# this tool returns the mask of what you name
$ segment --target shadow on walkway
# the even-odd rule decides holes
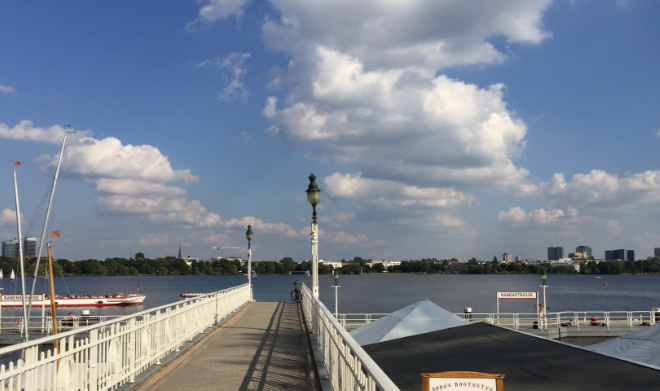
[[[298,303],[251,303],[238,313],[186,351],[134,388],[139,391],[176,390],[306,390],[314,391],[321,390],[307,332],[303,322],[302,311]]]

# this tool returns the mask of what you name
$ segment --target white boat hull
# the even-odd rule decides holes
[[[88,297],[78,297],[74,296],[66,297],[56,297],[55,300],[56,307],[93,307],[119,305],[141,305],[147,295],[130,295],[115,295]],[[22,307],[23,303],[23,295],[19,294],[2,294],[0,297],[0,307]],[[32,307],[51,307],[51,300],[44,295],[33,295]],[[26,305],[30,295],[26,295]]]

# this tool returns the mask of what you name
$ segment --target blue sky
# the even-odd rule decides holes
[[[310,173],[314,173],[323,192],[319,207],[320,257],[329,260],[358,257],[395,259],[446,258],[490,260],[507,252],[531,259],[545,259],[547,246],[561,245],[570,253],[577,245],[590,245],[598,257],[610,249],[633,249],[641,260],[660,247],[660,177],[658,151],[660,147],[660,1],[412,1],[400,2],[305,1],[186,0],[157,2],[5,1],[0,3],[0,162],[7,170],[0,198],[0,236],[5,240],[17,236],[12,171],[16,160],[24,235],[40,237],[44,208],[38,208],[50,184],[65,125],[79,133],[68,137],[49,230],[61,230],[61,237],[53,241],[54,256],[73,260],[144,254],[151,258],[177,254],[180,244],[185,255],[207,259],[218,254],[214,246],[230,247],[220,254],[245,256],[247,224],[254,226],[253,258],[275,261],[289,255],[299,262],[310,257],[311,208],[304,197]]]

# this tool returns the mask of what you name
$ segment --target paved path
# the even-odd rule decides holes
[[[306,330],[302,324],[302,311],[297,303],[268,303],[256,302],[249,305],[186,351],[133,389],[139,391],[186,390],[305,390],[316,391],[321,390]]]

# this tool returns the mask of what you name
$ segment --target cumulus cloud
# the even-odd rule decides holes
[[[7,94],[15,93],[16,91],[14,87],[9,86],[0,84],[0,93],[9,93]]]
[[[496,84],[485,89],[441,75],[425,79],[421,75],[402,70],[374,71],[369,72],[355,59],[341,53],[320,48],[318,52],[319,64],[314,79],[310,81],[310,95],[291,104],[278,108],[278,100],[274,97],[269,98],[263,113],[275,123],[268,132],[290,144],[312,142],[320,142],[314,155],[324,159],[333,159],[357,168],[366,178],[395,180],[403,184],[441,187],[454,186],[472,187],[486,184],[503,188],[518,187],[527,194],[535,190],[527,179],[529,172],[525,169],[516,167],[513,161],[525,146],[526,126],[507,109],[503,99],[503,85]]]
[[[65,130],[64,126],[56,125],[46,128],[34,127],[32,121],[27,120],[23,120],[16,125],[10,128],[7,124],[0,123],[0,138],[24,141],[37,141],[55,144],[61,144]],[[92,133],[87,130],[82,131],[77,131],[82,135],[88,135]]]
[[[243,79],[248,72],[244,64],[246,59],[250,57],[250,53],[232,53],[224,57],[219,57],[212,60],[207,60],[201,63],[200,66],[214,66],[218,68],[226,85],[223,90],[218,96],[218,100],[223,101],[231,101],[239,99],[246,100],[248,96],[248,91],[244,85]]]
[[[1,211],[0,213],[0,226],[7,225],[16,225],[16,212],[17,211],[6,208]],[[21,221],[23,221],[23,216],[21,216]]]
[[[292,227],[284,223],[268,223],[254,217],[248,216],[238,219],[231,219],[222,223],[222,227],[227,228],[245,228],[250,224],[254,230],[259,230],[261,233],[278,234],[284,235],[290,237],[294,237],[299,235]]]
[[[546,232],[554,232],[557,236],[570,237],[581,240],[583,232],[615,234],[622,230],[617,220],[605,219],[593,216],[584,216],[580,214],[576,208],[571,207],[564,209],[546,209],[542,208],[527,212],[520,207],[516,206],[506,211],[499,211],[499,221],[513,228],[517,228],[523,231],[533,231],[542,230]]]
[[[599,209],[606,208],[629,208],[638,206],[642,204],[660,202],[660,171],[649,170],[623,177],[600,170],[593,170],[586,174],[575,174],[569,183],[561,172],[553,175],[551,183],[547,184],[547,191],[550,197],[557,202]]]
[[[564,211],[560,209],[555,209],[547,210],[542,208],[528,213],[521,208],[516,206],[511,208],[507,211],[499,211],[499,221],[515,224],[533,223],[541,225],[549,225],[556,224],[559,220],[561,218],[565,216]]]
[[[242,17],[245,7],[249,4],[249,0],[201,0],[200,2],[204,4],[201,8],[195,20],[187,24],[187,29],[190,31],[212,22],[232,16],[235,16],[238,20]]]
[[[410,206],[414,204],[430,207],[446,207],[472,203],[475,200],[473,196],[448,188],[423,188],[415,186],[402,186],[394,181],[363,178],[361,174],[352,175],[348,174],[335,173],[323,179],[324,186],[330,196],[340,199],[350,199],[355,201],[366,200],[371,203],[377,202],[386,203],[392,208],[400,206]]]
[[[281,14],[280,20],[269,20],[263,25],[264,38],[271,48],[289,52],[300,52],[311,46],[332,48],[360,60],[368,69],[407,68],[430,72],[451,66],[501,62],[504,56],[487,40],[494,36],[505,36],[509,42],[537,43],[550,36],[542,27],[542,13],[551,4],[550,0],[527,1],[523,0],[511,1],[502,0],[489,2],[471,1],[454,2],[414,0],[395,3],[384,0],[357,3],[349,0],[327,0],[310,2],[303,0],[276,0],[272,2]]]
[[[220,224],[221,220],[220,216],[207,210],[199,201],[185,199],[186,192],[183,188],[170,185],[175,181],[185,184],[198,182],[198,178],[187,169],[176,170],[172,168],[168,158],[152,145],[124,145],[119,139],[111,137],[100,139],[93,138],[90,131],[81,131],[68,137],[61,168],[61,175],[82,179],[92,187],[97,195],[97,208],[100,213],[142,215],[154,223],[170,223],[206,227]],[[35,127],[30,121],[23,121],[11,128],[4,123],[0,123],[0,138],[25,141],[37,141],[60,144],[65,131],[64,127],[57,125],[46,128]],[[57,162],[57,154],[46,157],[39,157],[39,161],[44,161],[43,170],[51,173]]]

